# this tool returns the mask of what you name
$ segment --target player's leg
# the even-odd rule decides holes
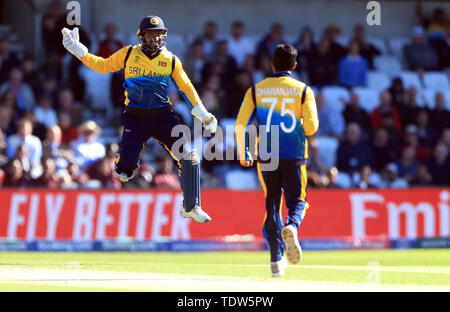
[[[282,201],[281,176],[279,174],[278,170],[274,171],[262,171],[259,162],[257,165],[258,175],[264,191],[265,197],[265,201],[266,213],[263,225],[263,234],[267,241],[269,246],[272,276],[282,276],[284,273],[284,269],[286,265],[283,255],[283,249],[281,236],[281,232],[283,228],[283,222],[281,213]]]
[[[119,154],[116,159],[114,171],[121,182],[126,182],[132,179],[135,171],[139,166],[139,158],[144,145],[148,138],[148,134],[146,133],[146,129],[142,126],[143,120],[142,116],[136,116],[126,113],[121,115],[124,128],[121,141]]]
[[[306,190],[307,184],[306,167],[305,163],[301,165],[294,162],[281,165],[282,171],[282,181],[288,214],[286,220],[286,226],[282,232],[282,237],[286,245],[286,253],[288,260],[292,263],[296,263],[300,262],[302,255],[301,247],[298,241],[298,230],[308,208],[308,204],[306,201]]]
[[[161,114],[159,120],[161,126],[156,129],[153,134],[152,137],[163,146],[177,163],[179,168],[180,182],[184,197],[183,208],[181,212],[182,216],[189,218],[193,218],[197,223],[205,223],[211,221],[211,218],[201,208],[200,181],[200,157],[195,150],[188,150],[186,139],[185,137],[171,137],[172,128],[180,124],[178,117],[172,110]],[[183,145],[184,147],[182,152],[178,155],[172,152],[172,147],[175,143],[179,146]]]

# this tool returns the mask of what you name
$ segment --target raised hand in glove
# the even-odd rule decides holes
[[[63,28],[62,30],[63,38],[63,42],[62,40],[63,45],[69,52],[75,56],[80,60],[88,53],[88,48],[79,41],[79,30],[76,26],[71,32],[68,28]]]

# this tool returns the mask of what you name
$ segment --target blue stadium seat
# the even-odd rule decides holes
[[[400,77],[402,81],[405,88],[415,87],[418,92],[425,88],[424,87],[424,86],[420,80],[420,79],[417,73],[412,71],[403,71],[400,73]]]
[[[334,108],[341,113],[344,109],[344,105],[341,100],[342,99],[345,101],[349,101],[350,97],[350,93],[349,90],[343,87],[339,86],[327,86],[322,89],[322,93],[325,99],[326,105],[332,106]]]
[[[380,71],[369,71],[367,77],[368,87],[372,89],[382,91],[388,89],[391,85],[391,80],[389,76],[384,72]]]
[[[376,70],[386,73],[389,77],[393,78],[398,76],[402,70],[402,66],[399,60],[394,56],[386,55],[382,55],[384,56],[378,56],[374,58],[374,66]]]
[[[258,189],[258,184],[256,175],[253,171],[247,170],[247,171],[236,169],[238,170],[232,170],[227,172],[225,176],[225,186],[230,189],[235,190],[247,190]]]
[[[426,88],[428,89],[439,90],[443,91],[450,90],[450,84],[448,76],[443,72],[425,72],[423,75],[423,80]]]
[[[338,139],[332,137],[324,136],[317,136],[316,138],[319,149],[319,155],[321,159],[327,167],[332,167],[336,165],[336,154],[339,144],[339,143]]]
[[[373,111],[379,104],[379,95],[381,90],[374,89],[370,88],[360,87],[356,87],[352,90],[358,95],[359,99],[360,107],[364,109],[369,113]]]

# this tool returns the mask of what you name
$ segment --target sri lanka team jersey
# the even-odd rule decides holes
[[[241,107],[236,120],[236,140],[240,157],[244,157],[245,153],[245,129],[254,116],[259,126],[259,135],[261,138],[261,131],[265,131],[268,136],[266,150],[270,153],[271,147],[269,143],[279,142],[279,159],[304,159],[308,158],[307,136],[313,135],[317,131],[319,122],[318,121],[317,110],[313,91],[303,83],[292,78],[289,72],[283,72],[274,74],[247,90]],[[272,136],[271,126],[278,126],[279,134],[278,140]]]
[[[194,107],[201,101],[190,80],[184,71],[180,60],[168,50],[164,47],[149,58],[141,49],[141,44],[138,45],[125,47],[115,53],[106,59],[88,53],[82,60],[83,64],[96,71],[102,73],[109,73],[124,69],[125,77],[125,81],[124,85],[126,98],[124,104],[130,107],[144,109],[150,109],[163,107],[172,105],[168,96],[169,80],[171,79],[187,103]]]

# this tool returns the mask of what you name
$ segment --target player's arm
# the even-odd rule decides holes
[[[89,53],[87,47],[79,41],[79,37],[78,28],[75,28],[71,31],[66,28],[62,29],[63,39],[63,45],[69,52],[75,56],[87,66],[92,69],[100,73],[108,73],[118,71],[124,67],[124,61],[129,48],[129,46],[123,48],[117,52],[106,59],[94,55]]]
[[[306,136],[310,136],[316,133],[319,127],[319,123],[316,104],[314,94],[311,88],[307,87],[305,100],[302,106],[302,110],[303,128]]]
[[[253,165],[253,160],[250,154],[248,154],[246,159],[246,144],[245,135],[247,126],[255,110],[255,105],[252,98],[251,92],[251,88],[249,88],[246,93],[238,114],[235,125],[235,132],[238,154],[239,159],[242,166],[248,167]]]
[[[189,78],[183,69],[181,62],[178,57],[174,56],[174,68],[172,74],[172,79],[176,86],[178,90],[186,102],[193,107],[191,111],[192,115],[198,118],[205,125],[205,129],[215,133],[217,128],[217,121],[215,117],[210,113],[206,109],[202,103],[200,98]]]

